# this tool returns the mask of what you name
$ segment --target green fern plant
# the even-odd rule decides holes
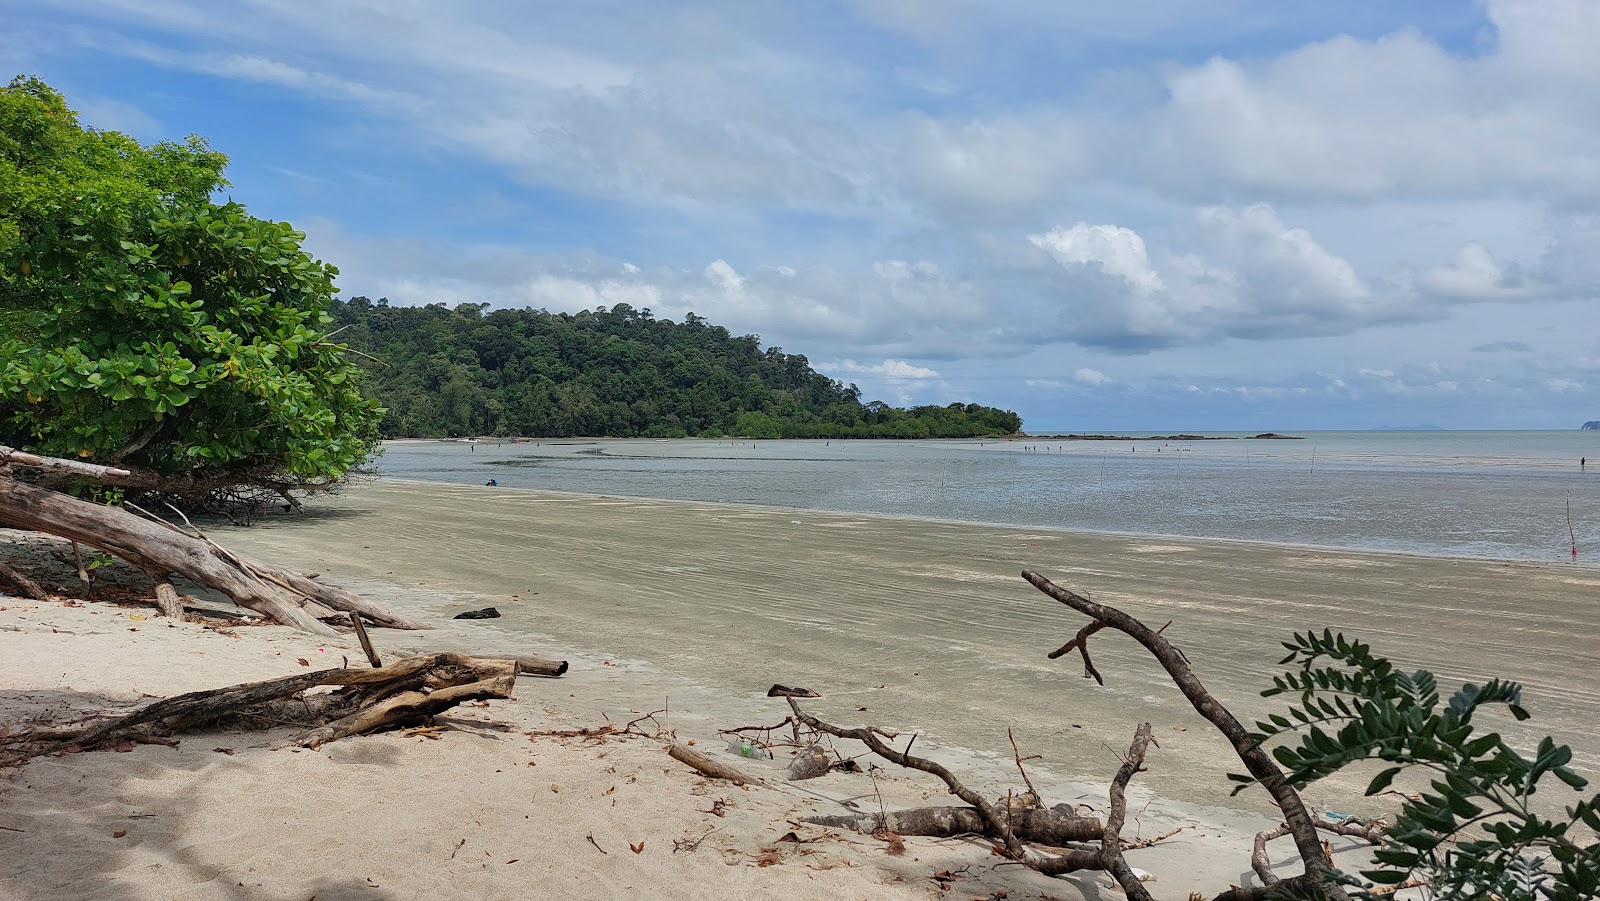
[[[1569,768],[1572,750],[1545,737],[1530,756],[1510,747],[1498,732],[1481,730],[1474,717],[1501,707],[1519,722],[1530,717],[1521,702],[1521,685],[1496,679],[1482,685],[1465,684],[1444,702],[1432,672],[1403,673],[1364,643],[1327,630],[1295,635],[1281,664],[1289,667],[1262,696],[1295,696],[1286,714],[1274,714],[1257,725],[1256,741],[1291,740],[1272,749],[1293,785],[1301,788],[1360,761],[1376,760],[1390,763],[1366,787],[1368,797],[1386,790],[1400,773],[1415,768],[1430,771],[1429,791],[1407,798],[1375,857],[1380,867],[1339,876],[1363,898],[1380,898],[1375,886],[1421,881],[1433,899],[1496,898],[1506,901],[1572,901],[1595,898],[1600,889],[1600,796],[1582,796],[1588,781]],[[1529,803],[1537,791],[1553,784],[1550,776],[1577,795],[1561,819],[1550,819]],[[1249,784],[1251,777],[1234,775],[1233,780]]]

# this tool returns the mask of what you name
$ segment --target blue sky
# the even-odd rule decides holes
[[[1600,24],[1600,0],[1385,2],[840,0],[830,3],[498,3],[78,0],[10,5],[0,68],[41,76],[66,93],[88,124],[154,140],[201,133],[231,157],[232,197],[307,231],[309,248],[340,268],[344,296],[571,309],[626,302],[675,320],[690,311],[809,357],[815,367],[892,403],[974,400],[1018,409],[1031,429],[1307,429],[1433,424],[1453,428],[1571,428],[1600,415]]]

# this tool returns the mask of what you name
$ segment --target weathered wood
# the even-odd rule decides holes
[[[803,712],[794,697],[787,697],[787,701],[795,717],[806,726],[820,733],[861,741],[875,754],[901,766],[929,773],[941,779],[951,792],[980,813],[985,825],[983,833],[993,837],[1001,842],[1008,857],[1014,860],[1027,861],[1027,851],[1011,829],[1005,816],[992,804],[964,784],[944,765],[926,758],[913,756],[909,752],[911,741],[905,750],[896,749],[886,743],[883,738],[895,738],[897,733],[874,726],[847,728],[823,722]]]
[[[1048,875],[1058,875],[1082,869],[1102,870],[1115,878],[1129,901],[1152,901],[1152,896],[1126,861],[1120,832],[1126,818],[1126,787],[1136,773],[1142,770],[1145,756],[1152,737],[1152,725],[1147,722],[1138,726],[1128,754],[1112,781],[1109,791],[1109,811],[1097,851],[1075,850],[1059,857],[1042,861],[1033,868]]]
[[[107,480],[130,476],[129,470],[61,458],[36,455],[0,444],[0,464],[12,464],[32,468],[62,471]]]
[[[371,666],[375,668],[381,668],[383,664],[368,635],[360,615],[352,611],[348,616],[360,644]]]
[[[184,616],[184,608],[183,603],[174,586],[168,581],[164,579],[155,583],[154,592],[157,605],[162,615],[172,618],[182,620]]]
[[[277,724],[288,714],[314,726],[294,740],[307,747],[424,717],[469,700],[510,697],[518,667],[513,659],[483,658],[451,653],[434,653],[402,658],[383,668],[327,669],[268,680],[194,692],[156,701],[121,716],[78,728],[41,730],[21,735],[24,758],[74,748],[85,750],[126,738],[144,735],[156,724],[173,729],[192,729],[225,719],[261,717],[264,723]],[[335,687],[340,691],[307,695],[302,693],[319,686]]]
[[[510,698],[516,676],[516,664],[512,660],[470,659],[471,681],[439,687],[431,691],[412,690],[386,697],[381,702],[362,707],[347,716],[296,736],[295,743],[308,748],[316,748],[331,741],[432,715],[467,701]]]
[[[563,675],[570,669],[567,661],[554,661],[528,656],[517,656],[512,659],[516,662],[518,674],[527,675],[535,675],[547,677],[558,677]]]
[[[83,588],[83,595],[82,599],[86,602],[90,600],[92,591],[92,583],[84,562],[81,549],[77,541],[72,541],[71,545],[73,560],[79,580]]]
[[[25,596],[35,600],[47,600],[49,596],[45,589],[36,582],[3,562],[0,562],[0,581],[14,586]]]
[[[150,572],[175,573],[227,595],[240,605],[281,623],[330,638],[338,633],[317,619],[317,614],[353,609],[374,622],[399,628],[421,629],[425,625],[394,615],[351,594],[277,568],[255,563],[223,549],[206,538],[191,536],[170,525],[145,519],[118,508],[87,503],[57,492],[0,477],[0,525],[50,534],[92,546]],[[306,610],[312,600],[320,605]]]
[[[989,835],[983,815],[972,807],[939,806],[887,812],[883,814],[823,815],[806,817],[806,822],[818,825],[847,828],[869,834],[884,829],[905,836],[950,837],[973,834]],[[1079,842],[1101,842],[1105,829],[1098,818],[1077,816],[1053,810],[1034,808],[1011,810],[1008,818],[1011,827],[1020,840],[1056,847]]]
[[[721,762],[705,754],[678,743],[671,743],[668,748],[669,756],[693,768],[706,776],[732,781],[736,784],[759,784],[760,780],[751,778],[736,768]]]
[[[1293,837],[1305,870],[1305,883],[1316,886],[1330,901],[1344,901],[1350,896],[1338,884],[1332,868],[1323,855],[1315,824],[1301,797],[1266,750],[1257,743],[1239,720],[1205,688],[1180,650],[1159,632],[1119,609],[1099,603],[1055,584],[1041,574],[1024,570],[1022,577],[1048,596],[1101,624],[1130,636],[1153,655],[1192,707],[1226,737],[1250,774],[1261,784],[1281,811]],[[1081,630],[1076,641],[1080,650],[1090,634]]]

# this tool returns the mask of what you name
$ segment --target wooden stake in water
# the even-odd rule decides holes
[[[1576,564],[1578,555],[1576,544],[1575,531],[1573,525],[1570,506],[1570,491],[1566,499],[1566,516],[1569,529],[1569,537],[1571,544],[1571,561]]]

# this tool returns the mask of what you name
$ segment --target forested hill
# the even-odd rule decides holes
[[[331,305],[339,340],[380,362],[361,360],[366,370],[365,392],[389,409],[381,426],[385,438],[478,435],[665,437],[697,436],[945,438],[1005,435],[1021,429],[1017,413],[971,404],[894,408],[877,401],[863,403],[858,389],[814,372],[804,356],[761,347],[758,336],[738,336],[691,313],[679,324],[623,304],[570,314],[528,309],[485,311],[487,305],[403,307],[359,297]]]

